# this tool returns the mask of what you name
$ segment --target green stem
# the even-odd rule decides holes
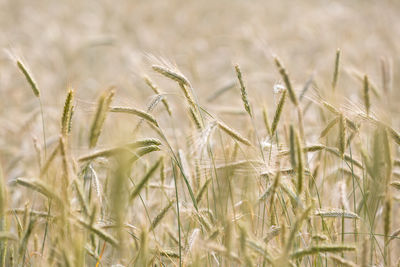
[[[172,164],[174,181],[175,187],[176,202],[177,210],[178,229],[179,245],[179,266],[182,267],[182,263],[181,238],[181,225],[180,220],[179,201],[177,184],[176,171],[175,164],[171,163]]]

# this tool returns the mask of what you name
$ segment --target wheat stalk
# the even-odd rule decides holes
[[[345,119],[342,113],[339,116],[339,127],[338,142],[338,146],[339,152],[342,158],[344,158],[344,156],[346,145],[346,126]]]

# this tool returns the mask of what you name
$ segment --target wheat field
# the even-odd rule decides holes
[[[399,106],[400,2],[395,0],[307,1],[272,0],[136,1],[48,1],[0,0],[0,266],[276,266],[400,266],[400,220],[397,216],[400,198],[400,129]]]

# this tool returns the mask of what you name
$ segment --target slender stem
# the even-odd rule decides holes
[[[172,161],[173,174],[175,187],[176,202],[177,210],[178,229],[179,247],[179,266],[182,267],[182,263],[181,238],[181,227],[180,218],[179,203],[178,190],[177,186],[177,182],[175,165]]]
[[[51,212],[52,200],[53,199],[49,199],[48,214],[47,219],[46,217],[46,221],[44,235],[42,243],[41,253],[43,256],[45,244],[48,232],[48,221],[50,217]]]
[[[44,149],[44,156],[46,160],[47,154],[47,145],[45,129],[45,126],[44,115],[42,102],[40,97],[39,99],[40,108],[42,123],[42,127],[43,139],[44,145],[43,143]]]

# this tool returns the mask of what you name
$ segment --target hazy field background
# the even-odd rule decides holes
[[[363,125],[346,151],[368,168],[362,153],[363,149],[369,153],[371,161],[380,154],[374,150],[374,143],[382,145],[390,130],[400,130],[399,107],[400,1],[391,0],[371,1],[258,1],[254,0],[186,1],[44,1],[0,0],[0,159],[4,183],[1,196],[1,234],[11,233],[15,238],[1,238],[3,264],[19,266],[109,266],[113,265],[198,266],[264,266],[289,264],[281,259],[285,236],[263,244],[264,236],[273,223],[270,219],[270,200],[261,203],[257,200],[274,180],[274,174],[267,179],[259,174],[266,170],[276,173],[279,151],[289,150],[289,124],[299,131],[295,107],[288,98],[278,126],[279,142],[268,134],[263,122],[263,106],[272,122],[280,94],[273,91],[277,84],[286,86],[274,63],[274,56],[278,56],[288,71],[293,86],[298,96],[311,77],[313,82],[300,105],[304,111],[304,145],[321,144],[336,148],[338,135],[334,127],[329,140],[318,136],[333,117],[321,104],[322,98],[337,108],[343,116]],[[163,139],[146,122],[133,134],[139,118],[124,114],[108,114],[96,148],[103,149],[145,138],[161,139],[161,152],[154,152],[136,163],[131,175],[137,183],[160,156],[164,156],[167,189],[143,188],[143,203],[138,199],[124,203],[124,222],[133,225],[132,235],[113,229],[102,229],[122,243],[123,249],[104,245],[101,236],[76,224],[75,219],[80,218],[95,225],[114,220],[113,216],[112,181],[115,165],[105,160],[93,161],[92,167],[98,172],[102,191],[100,200],[92,197],[80,174],[89,168],[77,159],[94,151],[87,146],[91,125],[97,109],[99,96],[110,86],[114,86],[115,95],[111,106],[132,107],[146,111],[155,94],[142,79],[147,74],[164,94],[172,109],[172,117],[168,116],[161,102],[151,113],[156,119],[189,178],[195,196],[208,178],[213,181],[199,207],[212,213],[209,230],[197,219],[185,184],[179,181],[182,228],[182,255],[180,260],[175,258],[180,246],[169,239],[178,238],[176,202],[172,206],[156,230],[146,233],[151,221],[169,201],[175,198],[172,167],[174,157]],[[379,200],[373,230],[365,212],[353,210],[353,199],[359,205],[364,196],[354,183],[355,174],[367,181],[372,175],[360,169],[348,180],[343,173],[331,174],[340,167],[350,170],[344,160],[319,151],[309,158],[310,172],[323,165],[316,178],[323,208],[342,208],[341,181],[346,181],[350,211],[358,214],[357,231],[366,235],[349,234],[341,241],[343,221],[347,232],[355,232],[353,219],[333,218],[328,224],[338,236],[323,228],[320,218],[310,215],[303,229],[304,242],[296,241],[290,251],[311,246],[311,235],[316,233],[328,236],[327,244],[343,244],[356,247],[357,252],[334,253],[352,264],[362,265],[363,245],[368,243],[368,266],[398,266],[400,249],[397,237],[391,240],[389,257],[383,257],[383,237],[371,242],[369,230],[383,235],[384,199],[391,198],[391,233],[400,228],[400,222],[397,218],[399,191],[390,185],[375,196]],[[49,199],[15,182],[17,178],[41,179],[59,194],[62,190],[62,156],[58,155],[45,178],[38,176],[51,151],[59,144],[60,124],[65,98],[69,88],[75,92],[72,128],[66,141],[69,175],[68,212],[60,212],[74,219],[63,218],[56,206],[51,210],[62,219],[30,216],[28,210],[48,212]],[[195,93],[196,104],[250,140],[254,147],[249,148],[226,135],[213,133],[207,143],[211,150],[203,157],[198,155],[203,129],[196,129],[189,114],[185,98],[177,83],[151,70],[153,64],[176,68],[190,81]],[[228,164],[235,148],[239,144],[237,160],[262,161],[258,148],[260,140],[264,142],[265,155],[270,161],[255,171],[253,165],[219,175],[222,185],[217,187],[217,165]],[[276,219],[286,218],[286,236],[300,213],[317,197],[314,186],[303,194],[305,206],[286,212],[278,208]],[[371,113],[374,121],[384,122],[385,134],[375,131],[376,125],[366,118],[362,79],[365,73],[380,97],[370,93]],[[302,259],[292,260],[290,264],[305,266],[334,266],[335,262],[324,253],[311,253]],[[240,66],[253,112],[252,120],[243,107],[240,87],[234,67],[235,63]],[[24,62],[37,83],[43,108],[43,119],[38,101],[15,61]],[[75,178],[79,181],[87,206],[98,211],[96,215],[84,214],[72,182]],[[390,181],[396,181],[398,144],[390,138],[392,166],[382,165],[386,169],[395,169]],[[335,64],[335,54],[338,47],[341,51],[338,82],[335,91],[331,85]],[[242,246],[244,235],[261,245],[267,255]],[[232,256],[226,256],[228,231],[232,231]],[[386,73],[390,79],[387,89],[383,88],[382,66],[386,66]],[[204,128],[213,121],[205,111],[198,110],[205,118]],[[219,97],[213,95],[226,85],[234,85]],[[161,184],[158,170],[148,184]],[[280,167],[290,167],[289,158],[283,158]],[[260,226],[264,208],[266,212],[265,226]],[[194,237],[199,240],[193,249],[189,241]],[[124,189],[131,192],[134,187],[129,181]],[[43,146],[43,126],[48,144]],[[43,250],[45,226],[49,228]],[[281,201],[289,198],[280,192]],[[227,194],[231,185],[233,198]],[[216,244],[208,248],[207,242]],[[237,211],[231,209],[236,203]]]

